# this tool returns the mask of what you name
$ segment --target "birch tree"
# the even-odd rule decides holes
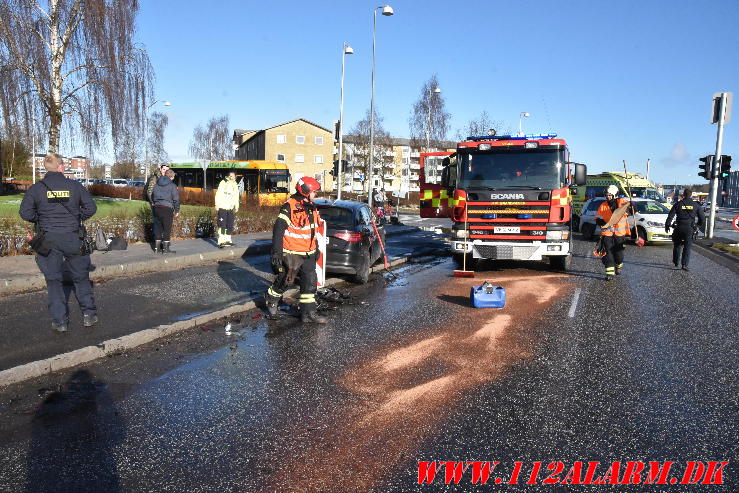
[[[169,163],[170,159],[164,147],[164,133],[168,124],[168,117],[165,113],[153,112],[149,120],[148,127],[148,138],[147,142],[148,152],[148,166],[153,167],[166,163]]]
[[[490,135],[492,130],[497,134],[501,134],[504,125],[502,121],[492,119],[486,111],[482,111],[479,116],[470,120],[464,128],[457,130],[457,140],[460,141],[466,140],[467,137],[472,136],[481,136]]]
[[[192,139],[189,147],[189,151],[193,158],[213,161],[234,160],[234,154],[232,136],[229,130],[229,117],[226,115],[212,117],[205,126],[198,125],[194,130]]]
[[[417,146],[420,142],[425,147],[427,147],[427,140],[434,141],[445,140],[449,129],[449,122],[451,115],[446,111],[445,100],[439,91],[439,83],[436,75],[433,75],[422,87],[419,98],[413,106],[409,120],[409,127],[411,138]]]
[[[109,134],[116,152],[119,143],[126,139],[141,140],[146,106],[152,98],[153,73],[146,51],[134,42],[135,24],[139,6],[138,0],[0,0],[0,85],[8,87],[11,99],[21,103],[11,107],[0,105],[6,130],[11,120],[27,129],[26,134],[30,133],[31,120],[36,119],[47,132],[48,152],[58,152],[63,131],[76,132],[83,138],[86,149],[98,149],[106,145]]]
[[[353,174],[356,165],[359,164],[364,171],[365,177],[365,188],[369,191],[372,185],[367,183],[367,178],[372,175],[376,178],[382,175],[382,169],[374,170],[372,174],[369,169],[370,155],[370,111],[368,108],[364,118],[355,124],[350,133],[345,139],[345,142],[351,142],[352,150],[351,166]],[[384,119],[375,111],[374,119],[373,154],[373,164],[376,166],[383,164],[386,159],[392,159],[384,154],[391,149],[391,136],[384,128],[382,123]]]

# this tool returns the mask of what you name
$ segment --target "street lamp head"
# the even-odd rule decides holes
[[[163,105],[166,106],[171,106],[171,102],[169,101],[163,101]]]
[[[349,55],[354,54],[354,51],[352,47],[347,44],[345,44],[344,54]]]
[[[440,88],[438,87],[436,87],[433,91],[434,93],[439,94],[442,92]]]
[[[387,5],[386,5],[382,7],[382,15],[387,16],[391,16],[395,13],[394,12],[391,6]]]
[[[524,117],[529,117],[530,115],[530,113],[528,112],[521,112],[521,116]]]

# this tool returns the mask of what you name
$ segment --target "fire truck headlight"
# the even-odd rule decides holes
[[[455,234],[457,238],[469,238],[469,230],[456,230],[456,232]]]
[[[563,231],[559,230],[560,231],[547,231],[546,234],[546,239],[549,240],[559,240],[563,239]]]
[[[478,150],[482,151],[486,151],[491,149],[491,144],[487,143],[486,143],[479,144],[478,149]]]

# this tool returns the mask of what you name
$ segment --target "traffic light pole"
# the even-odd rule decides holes
[[[709,218],[706,230],[706,238],[713,238],[714,234],[715,214],[715,210],[717,202],[718,184],[718,177],[721,167],[721,163],[723,136],[723,130],[726,108],[726,97],[724,92],[720,99],[717,126],[718,124],[716,147],[714,162],[711,173]]]

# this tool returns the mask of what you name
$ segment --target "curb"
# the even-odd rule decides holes
[[[242,252],[241,248],[215,249],[211,251],[185,255],[161,258],[139,261],[125,264],[109,265],[98,267],[90,274],[90,280],[97,281],[133,274],[141,274],[151,272],[162,272],[176,270],[181,268],[248,256],[269,253],[272,245],[271,240],[254,240]],[[43,275],[39,274],[11,279],[0,279],[0,295],[16,294],[28,291],[44,289],[46,285]],[[398,231],[386,232],[386,237],[409,233],[420,229],[415,227],[406,227],[407,229]]]
[[[116,338],[107,340],[95,346],[89,346],[41,360],[28,363],[0,371],[0,388],[6,387],[10,385],[90,362],[122,351],[129,350],[167,336],[174,334],[211,322],[211,321],[256,308],[256,303],[251,300],[240,304],[236,304],[188,319],[143,330]],[[408,257],[402,257],[389,262],[391,267],[403,264],[408,261]],[[339,278],[329,278],[324,285],[329,286],[345,281]],[[384,270],[384,265],[376,265],[370,271],[374,272]],[[284,294],[292,295],[298,292],[298,288],[292,288]]]
[[[739,274],[739,258],[707,245],[705,245],[699,242],[694,242],[694,244],[697,248],[697,252],[707,258],[725,267],[734,272]]]

